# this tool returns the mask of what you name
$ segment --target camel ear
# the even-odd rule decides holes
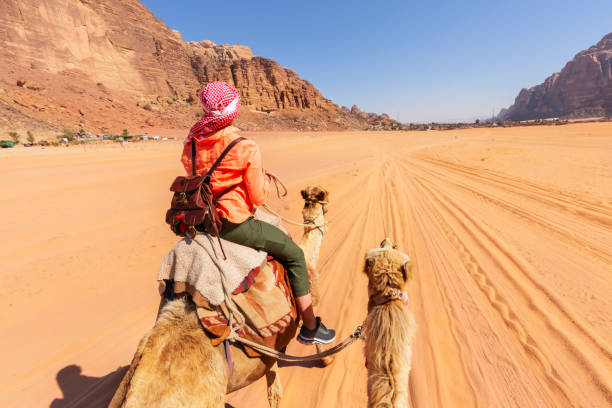
[[[324,190],[317,192],[316,199],[319,201],[327,201],[328,196],[328,192]]]
[[[307,199],[308,198],[308,194],[306,190],[304,188],[302,191],[301,189],[301,194],[303,198],[303,199]]]
[[[404,282],[406,282],[412,279],[412,271],[410,261],[406,262],[400,267],[403,276]]]
[[[375,263],[375,259],[373,258],[367,258],[365,264],[365,270],[364,270],[367,274],[367,271],[371,270]]]

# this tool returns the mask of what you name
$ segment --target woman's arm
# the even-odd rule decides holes
[[[261,153],[259,147],[253,142],[251,147],[248,151],[246,169],[244,176],[244,180],[251,202],[255,205],[263,205],[269,196],[270,182],[263,169]]]

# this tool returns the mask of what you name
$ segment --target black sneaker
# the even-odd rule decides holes
[[[297,337],[298,341],[305,344],[313,344],[317,343],[324,344],[328,344],[334,341],[336,337],[334,329],[327,329],[321,321],[320,317],[316,317],[316,327],[314,330],[310,330],[303,325],[302,326],[299,333]]]

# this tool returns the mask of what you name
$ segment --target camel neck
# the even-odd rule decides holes
[[[320,227],[323,229],[315,228],[306,228],[303,236],[299,244],[303,251],[308,265],[313,268],[315,268],[318,260],[323,237],[323,233],[327,227]],[[315,225],[324,225],[325,220],[323,215],[321,214],[314,219]]]

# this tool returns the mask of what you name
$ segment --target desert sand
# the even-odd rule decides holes
[[[604,407],[612,404],[612,123],[547,127],[480,129],[440,132],[247,133],[261,145],[266,167],[283,178],[291,193],[285,201],[270,199],[270,205],[289,218],[300,220],[300,187],[317,183],[330,190],[329,227],[321,252],[322,298],[319,312],[343,339],[365,318],[367,300],[366,279],[362,272],[363,254],[389,235],[413,258],[415,278],[409,285],[410,303],[418,324],[410,386],[412,407]],[[179,141],[143,144],[57,148],[7,149],[0,151],[0,263],[2,272],[0,326],[0,407],[105,407],[130,361],[139,339],[153,323],[159,300],[155,278],[161,258],[177,239],[163,223],[170,196],[168,185],[182,171],[178,159],[182,146]],[[282,407],[363,407],[366,402],[366,371],[361,343],[339,354],[334,364],[326,368],[285,365],[280,370],[285,392]],[[233,407],[267,407],[263,380],[226,398]],[[291,354],[309,354],[313,349],[296,343],[288,347]],[[299,227],[288,227],[297,236]]]

